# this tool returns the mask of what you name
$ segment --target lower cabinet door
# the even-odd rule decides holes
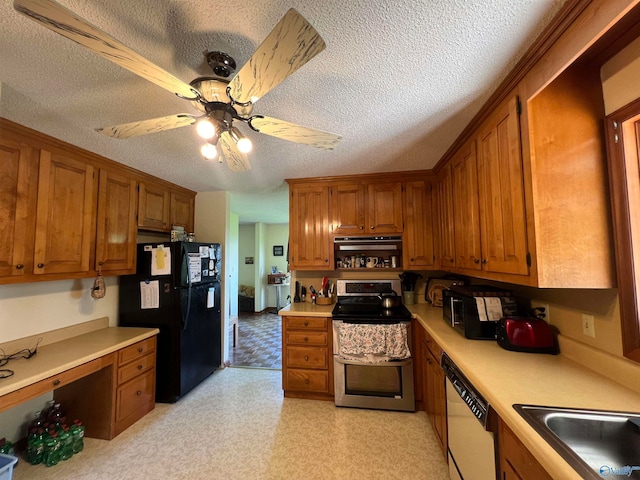
[[[117,391],[116,410],[116,423],[130,420],[133,417],[132,423],[149,411],[155,406],[155,368],[141,375],[118,387]]]

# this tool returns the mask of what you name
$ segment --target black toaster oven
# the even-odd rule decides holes
[[[518,314],[517,304],[514,295],[509,291],[496,287],[484,285],[454,285],[443,291],[443,319],[469,339],[480,339],[495,340],[498,321],[505,316]]]

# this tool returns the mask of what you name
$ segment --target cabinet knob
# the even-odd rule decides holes
[[[480,262],[480,260],[476,258],[474,258],[474,264],[479,264]]]
[[[43,268],[45,265],[42,263],[38,263],[37,266],[39,268]]]
[[[414,258],[410,258],[410,262],[414,263],[413,262],[415,261]]]
[[[308,384],[310,383],[309,379],[305,379],[305,384],[309,385]]]
[[[326,258],[324,259],[325,263],[328,263],[330,261],[328,260],[330,259]]]
[[[24,265],[22,264],[17,264],[16,266],[16,270],[17,269],[19,270],[24,268]]]
[[[455,259],[451,258],[450,261],[452,263],[454,263]]]
[[[304,357],[305,361],[308,361],[309,360],[309,356],[307,355]]]
[[[144,365],[138,365],[138,370],[142,370],[143,366]]]
[[[372,224],[370,227],[371,230],[375,229],[375,228]]]
[[[138,390],[137,392],[136,390],[136,395],[139,396],[141,396],[142,395],[142,391]]]
[[[304,337],[304,341],[307,342],[308,342],[308,337]]]
[[[305,321],[304,324],[305,327],[308,326],[308,321]]]
[[[481,262],[483,265],[487,263],[487,260],[486,259],[482,259]]]
[[[98,264],[99,266],[103,266],[105,264],[103,263],[105,262],[102,261],[98,262]]]
[[[62,382],[58,379],[57,379],[53,381],[53,385],[56,386],[57,386]]]
[[[359,229],[362,230],[364,229],[364,226],[361,225],[360,227],[359,225]]]
[[[142,353],[143,352],[143,348],[141,347],[139,347],[138,350],[139,353]]]

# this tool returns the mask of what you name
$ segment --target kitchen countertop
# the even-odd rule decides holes
[[[38,347],[35,355],[28,359],[18,359],[10,361],[4,368],[14,371],[14,375],[8,378],[0,379],[0,396],[7,394],[101,357],[158,334],[160,330],[152,328],[115,327],[108,327]],[[14,351],[4,351],[9,354]]]
[[[513,352],[502,349],[495,341],[469,340],[449,326],[442,318],[442,309],[425,304],[407,306],[433,338],[461,370],[553,478],[572,479],[578,480],[582,478],[511,406],[518,403],[550,406],[640,412],[640,394],[562,355],[536,354]]]
[[[485,398],[496,412],[553,478],[582,480],[580,475],[513,409],[513,404],[523,404],[621,411],[640,412],[640,395],[635,391],[602,375],[563,355],[535,354],[506,351],[494,341],[469,340],[448,325],[442,318],[442,309],[426,304],[407,305],[414,316]],[[280,310],[278,315],[330,316],[333,305],[325,306],[305,302],[292,304]]]
[[[291,315],[326,317],[331,317],[332,311],[335,305],[336,304],[324,305],[319,305],[308,302],[302,302],[298,303],[292,303],[278,311],[278,315],[282,316]]]

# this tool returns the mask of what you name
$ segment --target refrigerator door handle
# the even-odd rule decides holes
[[[183,262],[186,262],[187,278],[188,287],[187,292],[187,305],[186,312],[183,317],[183,331],[187,329],[189,318],[191,306],[191,301],[192,285],[190,267],[188,255],[185,249],[182,250]]]

